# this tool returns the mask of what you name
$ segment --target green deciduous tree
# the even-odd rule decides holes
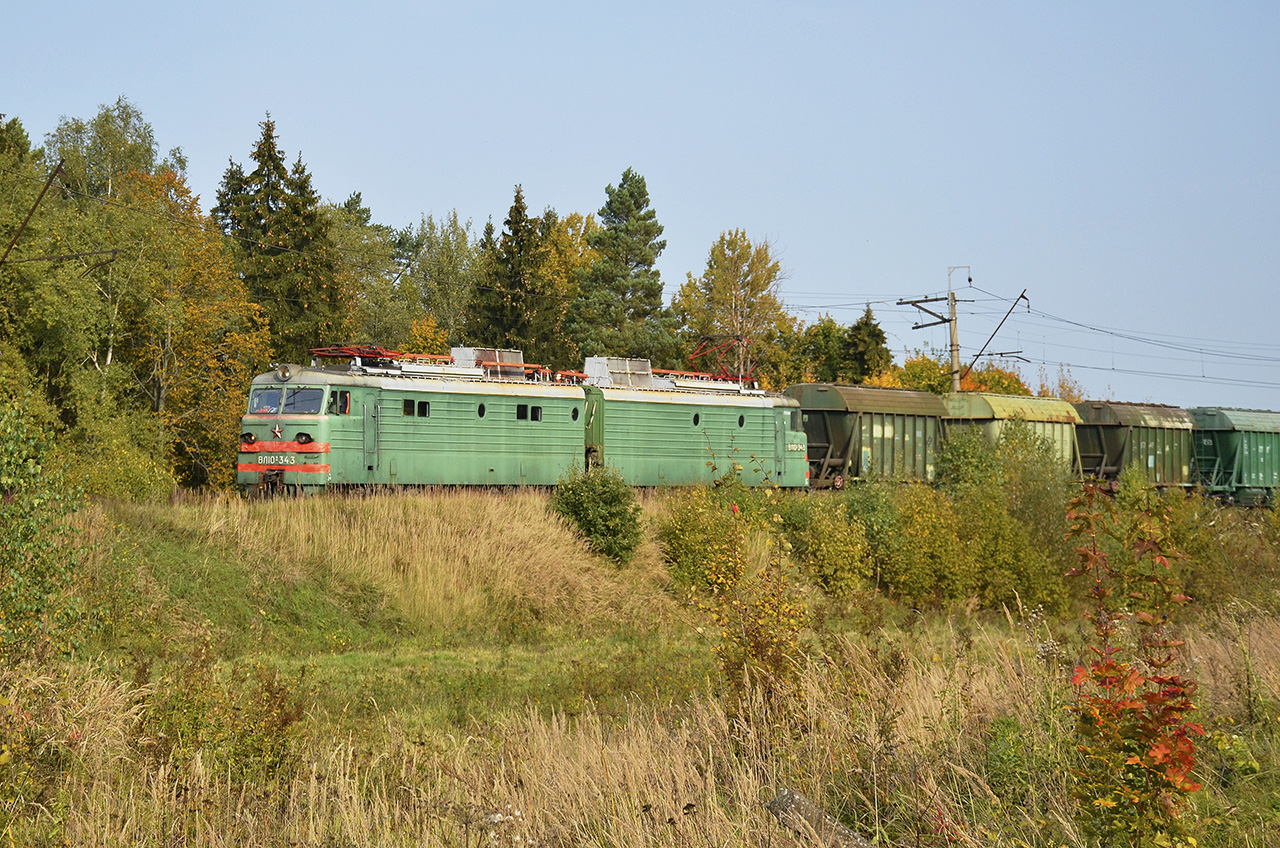
[[[325,206],[324,210],[330,219],[330,231],[341,260],[342,285],[351,297],[351,308],[342,327],[343,340],[375,343],[391,349],[401,348],[408,341],[416,297],[415,289],[404,280],[405,263],[397,254],[397,233],[391,227],[373,223],[371,210],[364,206],[361,194],[355,191],[343,204]]]
[[[180,149],[172,149],[167,160],[157,162],[157,151],[153,129],[135,104],[122,96],[112,105],[103,104],[94,118],[88,121],[76,118],[62,118],[57,127],[46,139],[46,147],[51,165],[62,159],[64,175],[62,185],[77,192],[97,197],[113,197],[117,195],[121,178],[132,170],[150,174],[160,170],[185,171],[186,161]]]
[[[696,278],[690,273],[675,299],[673,307],[683,324],[686,344],[690,349],[699,344],[724,345],[724,354],[720,361],[726,371],[735,378],[751,378],[759,363],[770,358],[781,334],[793,329],[794,321],[785,311],[778,295],[778,287],[783,276],[780,263],[774,259],[768,241],[753,244],[742,230],[732,230],[722,234],[710,250],[703,275]],[[706,367],[707,362],[691,362],[691,367]],[[769,382],[771,374],[759,374],[763,382]]]
[[[250,156],[256,167],[248,174],[233,160],[224,175],[212,214],[226,235],[233,237],[238,268],[247,285],[251,297],[265,309],[277,358],[307,361],[307,349],[337,340],[350,304],[343,284],[338,251],[332,239],[330,216],[323,211],[301,156],[289,168],[277,143],[274,123],[269,117],[261,123],[262,133]]]
[[[579,282],[579,292],[569,309],[568,334],[584,357],[602,355],[649,358],[659,364],[674,366],[679,351],[675,317],[663,304],[663,287],[655,262],[666,245],[655,211],[651,208],[644,178],[629,168],[624,171],[617,186],[606,186],[607,203],[599,210],[601,228],[587,237],[587,245],[597,254]]]
[[[179,480],[191,485],[231,485],[234,481],[234,463],[242,402],[252,377],[269,352],[269,342],[259,306],[250,300],[243,281],[236,273],[217,227],[204,215],[182,178],[170,170],[154,176],[133,172],[124,178],[121,195],[135,211],[133,233],[121,233],[117,243],[127,244],[130,266],[147,293],[137,314],[129,315],[121,350],[142,395],[164,425]]]
[[[29,138],[21,122],[16,117],[6,121],[0,114],[0,201],[0,254],[11,247],[7,260],[31,259],[41,255],[40,248],[44,243],[47,215],[33,216],[19,238],[19,230],[40,193],[42,180],[48,173],[41,168],[39,152],[32,150]],[[0,337],[12,341],[18,332],[19,310],[27,292],[33,288],[36,280],[48,270],[39,263],[8,261],[0,267]]]
[[[414,322],[430,320],[443,332],[448,344],[461,345],[466,341],[466,320],[480,275],[480,248],[472,235],[470,222],[460,221],[457,211],[453,210],[438,222],[430,215],[423,218],[415,231],[404,236],[406,260],[410,266],[406,276],[414,291],[412,318]]]

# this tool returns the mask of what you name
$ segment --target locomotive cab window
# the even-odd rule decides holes
[[[252,393],[249,408],[250,414],[274,414],[279,413],[283,389],[277,387],[255,389]]]
[[[417,401],[417,417],[429,417],[430,411],[430,401]]]
[[[286,414],[319,414],[324,401],[325,390],[321,388],[290,388],[285,391],[284,403],[281,411]]]
[[[528,420],[529,416],[529,406],[526,404],[518,404],[516,408],[516,420]]]
[[[330,395],[327,407],[328,414],[335,415],[346,415],[350,414],[351,400],[350,391],[335,391]]]
[[[413,416],[415,413],[415,402],[411,399],[404,399],[402,402],[402,416]]]
[[[533,406],[531,409],[531,420],[535,422],[540,422],[542,419],[542,406]]]

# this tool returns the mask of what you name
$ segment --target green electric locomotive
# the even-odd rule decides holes
[[[637,486],[693,485],[736,472],[746,483],[804,487],[807,479],[806,445],[794,400],[735,383],[694,375],[652,371],[647,360],[590,358],[584,371],[553,375],[544,368],[524,364],[520,352],[456,347],[449,357],[412,357],[372,347],[344,347],[316,350],[310,367],[284,365],[253,380],[241,434],[236,482],[245,489],[309,492],[335,487],[415,485],[551,485],[572,469],[606,464]]]

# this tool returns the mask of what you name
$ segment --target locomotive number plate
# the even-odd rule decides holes
[[[296,464],[297,460],[296,456],[288,454],[258,454],[258,464],[277,464]]]

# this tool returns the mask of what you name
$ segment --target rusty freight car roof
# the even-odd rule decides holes
[[[1081,418],[1071,403],[1055,398],[963,392],[947,394],[946,398],[948,411],[947,417],[954,419],[981,420],[1020,418],[1028,422],[1081,423]]]
[[[1187,410],[1193,418],[1198,429],[1209,430],[1234,430],[1254,432],[1280,432],[1280,413],[1274,411],[1230,408],[1202,407]]]
[[[1194,422],[1187,410],[1175,406],[1107,401],[1081,401],[1073,404],[1085,424],[1132,426],[1157,429],[1170,429],[1189,430],[1194,428]]]
[[[785,394],[798,400],[803,409],[833,409],[854,412],[865,412],[940,417],[946,416],[946,405],[941,397],[929,392],[906,389],[855,386],[827,383],[793,385],[784,390]]]

